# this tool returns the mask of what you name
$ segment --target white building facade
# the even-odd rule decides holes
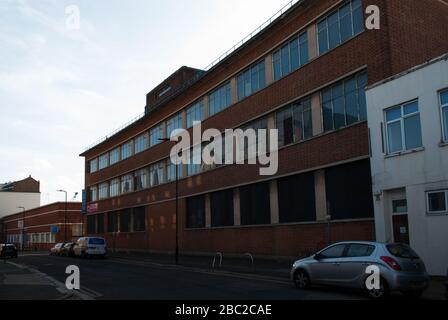
[[[448,264],[448,54],[369,87],[366,93],[372,157],[371,161],[376,233],[377,241],[386,242],[407,242],[423,259],[430,275],[446,275]]]

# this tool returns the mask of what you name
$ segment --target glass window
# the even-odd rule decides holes
[[[356,35],[364,30],[364,20],[361,0],[353,0],[348,2],[335,11],[330,14],[318,23],[318,36],[319,54],[323,54],[331,49],[332,49]]]
[[[134,183],[135,189],[136,191],[148,188],[149,187],[148,180],[148,170],[146,169],[142,169],[137,171],[134,173]]]
[[[324,131],[331,131],[357,122],[366,120],[367,111],[366,110],[365,86],[367,85],[367,73],[360,73],[360,74],[340,82],[322,91],[321,95],[323,114]]]
[[[176,177],[176,168],[177,166],[178,174],[178,179],[182,178],[183,176],[183,171],[182,173],[183,166],[181,165],[176,165],[172,163],[170,159],[168,159],[166,164],[167,168],[167,182],[171,182],[175,181]]]
[[[266,225],[271,223],[270,209],[269,182],[262,182],[260,183],[240,187],[240,196],[241,218],[241,225],[261,225],[266,224]]]
[[[151,147],[161,143],[163,141],[159,140],[164,138],[164,135],[163,124],[158,125],[160,126],[155,127],[150,130],[150,145]]]
[[[109,212],[107,215],[108,226],[107,230],[109,231],[107,232],[118,232],[118,213],[116,212]]]
[[[91,186],[90,189],[90,201],[97,201],[98,197],[97,196],[97,186]]]
[[[418,101],[414,101],[403,105],[386,110],[385,115],[387,131],[387,137],[388,153],[393,153],[417,148],[422,146],[422,139],[420,117],[418,106]]]
[[[367,257],[371,256],[375,249],[375,247],[371,245],[361,244],[350,244],[347,251],[346,257]]]
[[[108,165],[108,154],[104,154],[99,157],[99,170],[106,168]]]
[[[136,154],[142,152],[147,149],[148,149],[149,146],[148,135],[149,134],[145,133],[136,138],[135,141],[135,152]]]
[[[186,212],[187,218],[187,228],[205,228],[205,198],[204,194],[199,196],[187,198],[187,202],[186,204],[187,208]]]
[[[264,88],[266,84],[265,73],[265,60],[263,59],[262,61],[254,65],[239,75],[238,75],[237,79],[238,97],[238,101],[242,100],[243,98],[247,97]]]
[[[448,191],[446,189],[445,191],[429,192],[427,194],[427,212],[430,214],[444,213],[447,212],[448,195]]]
[[[163,162],[162,162],[154,164],[150,168],[150,186],[153,187],[164,183],[165,181],[164,168]]]
[[[109,155],[109,159],[110,165],[112,165],[120,161],[120,150],[121,149],[117,148],[111,151],[110,151]]]
[[[180,113],[176,115],[167,120],[166,124],[166,128],[167,138],[171,138],[171,135],[175,130],[182,129],[182,117],[181,113]],[[177,133],[176,131],[175,135]]]
[[[133,191],[133,179],[132,175],[126,175],[122,177],[121,178],[121,194],[124,194],[129,193]]]
[[[285,76],[293,71],[297,69],[304,64],[308,62],[308,45],[307,32],[303,32],[300,36],[294,38],[285,45],[275,52],[273,54],[273,62],[274,80],[277,80]]]
[[[336,245],[324,250],[325,251],[320,252],[320,255],[324,258],[337,258],[342,257],[346,246],[345,244],[339,244],[341,245]]]
[[[210,203],[211,225],[213,227],[234,226],[234,204],[233,189],[229,189],[223,191],[215,192],[210,194]]]
[[[133,154],[133,142],[132,140],[126,143],[121,146],[121,160],[124,160],[132,156]]]
[[[441,109],[442,122],[443,134],[443,141],[448,141],[448,90],[447,90],[440,93]]]
[[[187,165],[187,176],[190,176],[195,175],[201,173],[202,163],[202,146],[201,148],[201,152],[194,152],[194,148],[190,149],[190,160],[188,164]]]
[[[108,198],[108,190],[109,188],[108,183],[103,183],[99,185],[99,200],[102,200]]]
[[[137,207],[139,208],[134,208],[132,213],[133,215],[133,231],[136,232],[145,231],[146,229],[146,225],[145,227],[146,222],[145,207]]]
[[[196,121],[200,121],[204,120],[204,111],[203,100],[200,100],[188,108],[186,112],[187,118],[187,128],[191,128],[192,127],[194,122]]]
[[[392,201],[393,213],[404,213],[408,212],[407,201],[406,199],[401,199],[397,200],[394,200]]]
[[[229,82],[212,92],[209,96],[209,115],[211,116],[227,108],[231,103],[231,87],[230,82]]]
[[[94,173],[94,172],[98,171],[98,158],[96,158],[90,161],[90,173]]]
[[[120,180],[118,179],[113,179],[110,184],[110,188],[109,193],[110,197],[115,197],[119,195],[120,193]]]

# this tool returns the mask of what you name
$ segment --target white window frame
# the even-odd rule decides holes
[[[440,91],[438,95],[439,96],[440,114],[441,120],[442,136],[442,140],[445,144],[446,143],[448,142],[448,123],[446,128],[445,126],[444,120],[443,116],[443,112],[445,108],[446,109],[448,113],[448,103],[446,104],[442,104],[442,94],[448,94],[448,89],[444,89]]]
[[[390,155],[399,154],[408,151],[422,148],[423,146],[418,147],[414,148],[407,148],[406,143],[406,139],[404,121],[406,119],[414,116],[419,114],[420,122],[420,128],[421,126],[421,119],[420,104],[418,98],[386,109],[384,109],[384,121],[385,125],[384,134],[386,141],[385,140],[386,146],[386,154]],[[389,133],[388,126],[396,122],[400,122],[401,137],[402,141],[402,149],[395,151],[390,151],[389,140]],[[387,112],[393,109],[397,109],[400,108],[401,115],[399,119],[392,120],[387,122]],[[410,114],[404,115],[404,107],[411,104],[415,103],[416,102],[418,107],[418,111]]]
[[[426,211],[427,215],[448,215],[448,189],[442,189],[440,190],[436,190],[428,191],[425,193],[426,203]],[[445,195],[445,210],[439,211],[430,211],[429,204],[429,195],[433,194],[437,194],[438,193],[444,193]]]
[[[101,183],[98,188],[98,200],[103,200],[108,198],[109,196],[109,186],[108,182],[104,182],[106,183]],[[102,193],[105,189],[105,193],[103,195]]]
[[[104,155],[99,156],[98,161],[98,170],[101,170],[108,167],[109,165],[109,158],[108,153],[102,154]]]
[[[121,161],[121,151],[120,147],[118,147],[114,149],[109,152],[109,165],[113,165]],[[115,162],[112,162],[112,153],[116,153],[115,152],[117,153],[117,158]]]

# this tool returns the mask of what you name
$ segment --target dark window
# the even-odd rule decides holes
[[[125,209],[127,210],[120,211],[120,216],[119,214],[120,220],[120,232],[130,232],[130,209]]]
[[[133,231],[137,232],[141,231],[145,231],[146,227],[145,226],[145,207],[139,207],[133,209]]]
[[[109,213],[108,214],[108,232],[118,232],[118,212],[111,212]]]
[[[241,225],[249,225],[270,224],[270,201],[269,182],[264,182],[246,186],[240,188],[241,216]]]
[[[386,246],[389,252],[394,256],[400,258],[418,259],[419,257],[410,247],[404,244],[390,244]]]
[[[205,228],[205,198],[203,194],[199,196],[193,197],[187,199],[187,228]]]
[[[326,185],[327,208],[333,220],[357,218],[368,218],[373,217],[373,200],[372,195],[370,161],[367,160],[360,161],[325,169]]]
[[[97,217],[97,233],[104,233],[104,214],[99,214],[95,217]]]
[[[234,217],[233,194],[233,189],[223,191],[211,193],[210,197],[211,205],[211,223],[212,227],[234,226]]]
[[[95,234],[96,232],[96,216],[94,215],[90,215],[92,216],[87,216],[87,233],[90,234]]]
[[[88,244],[93,245],[103,245],[105,244],[105,240],[101,238],[89,238]]]
[[[319,254],[324,258],[338,258],[343,256],[346,245],[344,244],[339,244],[341,245],[336,245],[324,250]]]
[[[300,222],[309,221],[316,221],[315,196],[314,173],[305,173],[307,174],[296,175],[284,178],[278,180],[278,191],[279,213],[279,217],[280,223]]]
[[[375,247],[371,245],[361,244],[350,244],[347,251],[346,257],[367,257],[371,255],[374,251]]]

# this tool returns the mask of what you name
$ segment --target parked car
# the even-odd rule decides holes
[[[71,243],[65,243],[61,249],[60,250],[60,255],[63,256],[70,257],[74,256],[74,248],[75,243],[69,242]]]
[[[50,255],[53,255],[60,256],[61,251],[62,247],[63,249],[64,243],[56,243],[58,244],[54,244],[56,245],[50,249]]]
[[[330,285],[365,290],[371,298],[377,299],[386,297],[392,291],[399,291],[407,295],[416,297],[420,296],[429,285],[429,278],[424,263],[419,257],[408,245],[396,243],[388,244],[373,242],[341,242],[332,245],[307,258],[296,261],[293,265],[291,273],[291,278],[298,289],[306,289],[315,284],[322,285]],[[366,273],[366,268],[371,265],[378,266],[380,273],[380,289],[367,290],[366,281],[371,274]]]
[[[106,241],[104,238],[96,237],[85,237],[78,239],[77,243],[74,249],[75,256],[78,256],[83,258],[87,258],[91,257],[98,256],[102,258],[105,258],[107,251]]]
[[[6,259],[7,258],[16,258],[18,257],[18,253],[16,248],[14,244],[10,244],[8,243],[6,244],[0,244],[0,258]]]

